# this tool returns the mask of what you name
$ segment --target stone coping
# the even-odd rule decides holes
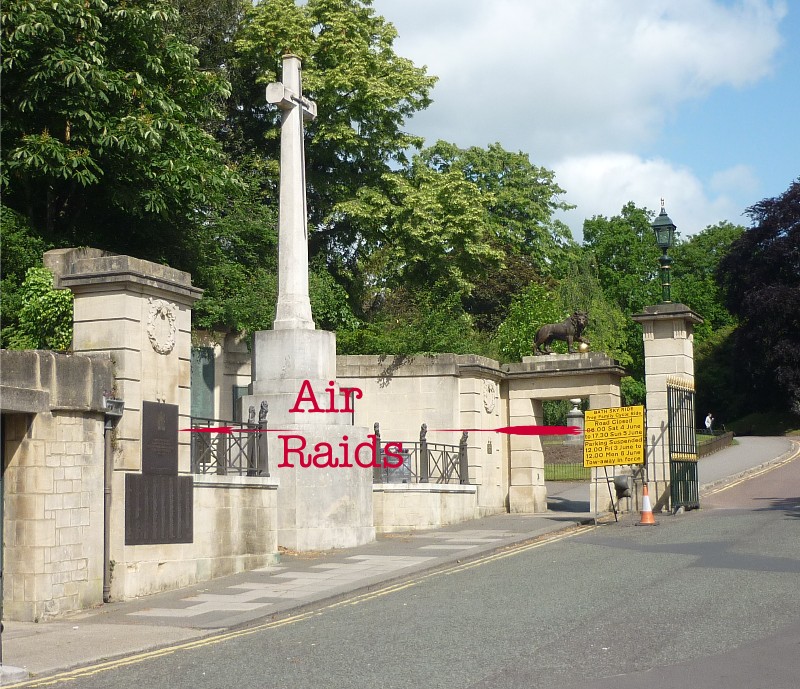
[[[125,255],[115,255],[96,250],[64,249],[51,251],[44,253],[44,263],[54,274],[57,287],[80,291],[84,288],[94,286],[101,287],[106,291],[119,288],[121,284],[133,284],[153,288],[168,293],[172,298],[181,297],[190,304],[202,297],[202,290],[192,286],[190,274],[167,266]]]
[[[425,484],[421,483],[383,483],[381,484],[373,484],[373,492],[424,493],[457,493],[472,494],[477,493],[478,486],[474,484],[441,484],[429,483]]]
[[[616,375],[622,377],[626,375],[624,368],[615,360],[600,352],[589,352],[587,353],[563,354],[555,354],[523,357],[522,363],[504,364],[503,369],[506,376],[511,377],[536,375],[551,376],[564,376],[578,374],[595,374],[600,373]]]
[[[391,378],[396,377],[443,376],[459,377],[471,374],[499,381],[511,377],[539,374],[548,376],[601,373],[608,373],[622,377],[626,374],[624,368],[615,360],[601,352],[555,354],[523,357],[522,362],[505,364],[477,355],[460,355],[445,353],[433,355],[390,356],[368,355],[337,355],[337,373],[340,378],[361,377]]]
[[[277,490],[280,484],[279,479],[274,477],[263,477],[232,475],[204,474],[191,474],[194,478],[194,486],[198,488],[218,488],[241,489],[256,489]]]
[[[468,371],[479,372],[494,378],[502,377],[499,362],[479,355],[460,355],[449,353],[433,354],[393,355],[336,355],[337,373],[340,377],[377,377],[381,378],[396,377],[441,376],[445,375],[457,377]]]
[[[634,321],[639,322],[653,320],[666,320],[678,318],[682,318],[691,322],[699,324],[704,322],[702,317],[692,310],[687,305],[673,302],[654,305],[644,307],[641,313],[630,316]]]
[[[104,413],[105,409],[103,398],[105,391],[113,389],[113,362],[107,354],[91,355],[64,353],[47,350],[4,350],[0,351],[0,368],[2,372],[2,409],[9,412],[36,413],[51,411],[78,411]]]
[[[50,397],[47,391],[3,385],[0,385],[0,408],[3,412],[22,413],[38,413],[50,411]]]

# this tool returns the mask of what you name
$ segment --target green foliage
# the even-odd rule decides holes
[[[753,392],[752,387],[743,378],[742,373],[743,363],[737,361],[735,346],[735,326],[727,326],[714,332],[707,338],[697,343],[694,350],[695,358],[695,378],[697,391],[696,406],[698,414],[712,411],[719,424],[723,425],[747,413]]]
[[[720,261],[727,254],[732,244],[746,231],[743,227],[725,222],[708,227],[701,232],[677,244],[670,252],[673,258],[672,271],[672,296],[674,301],[686,304],[703,318],[705,322],[695,327],[695,342],[701,341],[711,336],[713,332],[734,324],[736,320],[725,307],[720,290],[715,279],[715,274]]]
[[[366,228],[376,223],[384,228],[382,241],[359,266],[368,283],[391,288],[407,284],[413,289],[432,289],[435,284],[448,293],[467,294],[471,290],[475,279],[500,266],[501,253],[491,246],[484,205],[486,201],[458,171],[442,173],[431,170],[416,158],[407,171],[384,174],[385,189],[380,192],[367,187],[358,191],[354,200],[340,206],[353,226]]]
[[[628,203],[621,211],[620,215],[609,218],[598,216],[584,222],[584,247],[592,253],[597,267],[599,281],[606,295],[617,303],[627,315],[638,312],[645,306],[660,301],[660,288],[657,282],[658,258],[660,254],[650,225],[651,215],[647,210],[638,208],[632,203]]]
[[[726,256],[720,261],[716,276],[724,295],[727,307],[742,323],[734,334],[734,348],[741,385],[755,392],[748,400],[752,410],[789,408],[800,415],[800,272],[800,178],[780,196],[764,200],[747,210],[754,225],[732,244]]]
[[[564,263],[564,249],[574,244],[570,231],[562,222],[552,218],[557,211],[573,208],[557,198],[565,192],[557,185],[553,171],[533,165],[524,152],[514,153],[504,150],[499,143],[491,144],[486,148],[474,147],[461,149],[452,144],[440,140],[433,146],[424,150],[419,157],[434,170],[445,173],[458,169],[486,200],[487,222],[493,246],[504,254],[524,257],[539,269],[540,275],[548,275]]]
[[[264,102],[263,85],[280,79],[281,56],[288,50],[303,59],[303,92],[320,105],[318,117],[306,127],[306,153],[311,256],[323,257],[337,280],[346,287],[355,306],[365,299],[364,285],[368,280],[374,252],[385,253],[386,240],[396,243],[395,229],[384,226],[383,215],[370,219],[367,213],[351,218],[355,204],[388,209],[391,204],[387,194],[404,190],[388,189],[394,167],[407,164],[407,151],[422,144],[420,139],[402,131],[406,118],[430,104],[429,93],[435,80],[393,51],[396,29],[373,11],[370,3],[357,0],[311,0],[299,6],[291,0],[263,2],[249,9],[236,40],[236,56],[231,68],[233,91],[225,124],[226,147],[236,159],[247,152],[272,161],[272,185],[277,178],[279,111]],[[411,238],[407,254],[415,255],[418,238]],[[382,265],[391,265],[386,257]]]
[[[340,354],[385,354],[410,355],[424,353],[484,353],[485,345],[475,331],[470,318],[463,310],[458,296],[444,293],[440,290],[415,292],[401,289],[391,295],[376,319],[352,330],[340,330],[337,334],[337,349]]]
[[[632,314],[640,312],[644,306],[660,302],[660,286],[657,279],[659,253],[650,224],[652,215],[646,210],[638,208],[631,202],[622,207],[620,215],[609,218],[598,216],[584,222],[584,248],[591,253],[600,284],[606,297],[618,306],[626,318],[624,343],[620,349],[627,352],[630,358],[628,367],[634,377],[643,381],[644,373],[644,357],[640,327],[629,318]]]
[[[2,326],[0,333],[0,346],[8,347],[8,340],[18,327],[20,310],[23,306],[22,285],[28,269],[42,264],[42,254],[48,247],[42,239],[34,234],[24,218],[4,205],[0,205],[0,235],[2,239],[2,246],[0,252],[0,275],[3,279],[0,283],[0,322]]]
[[[624,376],[620,382],[620,389],[622,400],[622,406],[629,406],[644,405],[646,402],[646,387],[643,382],[630,376]]]
[[[2,8],[2,139],[4,203],[26,216],[35,231],[61,245],[91,245],[181,266],[191,236],[186,227],[201,228],[208,208],[217,205],[235,180],[207,126],[219,116],[215,107],[228,93],[228,85],[214,73],[198,70],[194,49],[173,33],[179,15],[170,0],[134,0],[124,3],[107,3],[103,0],[61,0],[57,2],[10,0]]]
[[[549,426],[562,426],[567,425],[567,415],[572,408],[572,406],[568,400],[547,400],[543,402],[543,424]]]
[[[15,329],[8,338],[8,348],[13,349],[51,349],[65,352],[72,344],[72,293],[68,290],[57,290],[53,288],[53,275],[44,267],[33,267],[28,270],[21,288],[22,306],[19,313],[19,321]]]
[[[629,321],[618,305],[606,296],[598,278],[592,255],[584,251],[576,249],[571,252],[572,259],[558,287],[558,297],[562,312],[569,313],[579,310],[587,312],[589,316],[589,323],[584,335],[590,342],[593,350],[605,352],[624,366],[631,365],[633,357],[627,348],[627,328]]]
[[[498,328],[494,342],[503,360],[508,361],[520,360],[524,356],[531,354],[536,332],[542,325],[561,321],[565,316],[555,292],[538,283],[531,283],[528,287],[514,298],[509,309],[509,315]]]

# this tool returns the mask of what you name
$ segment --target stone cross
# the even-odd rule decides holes
[[[281,134],[279,217],[278,268],[278,295],[276,313],[273,330],[295,329],[314,329],[315,325],[312,317],[308,284],[308,242],[303,123],[316,117],[316,103],[303,97],[300,73],[301,60],[295,55],[288,54],[283,57],[282,82],[268,84],[266,91],[266,101],[282,109]]]

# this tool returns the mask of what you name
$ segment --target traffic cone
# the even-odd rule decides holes
[[[654,525],[656,524],[652,510],[649,495],[647,482],[643,484],[642,508],[641,519],[638,525]]]

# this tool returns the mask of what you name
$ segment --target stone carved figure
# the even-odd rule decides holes
[[[261,402],[259,412],[259,425],[263,425],[266,423],[268,412],[269,407],[268,402],[265,400]]]
[[[533,351],[535,355],[552,353],[549,346],[553,340],[561,340],[567,342],[568,353],[574,353],[572,347],[574,341],[589,344],[588,340],[581,336],[588,323],[588,312],[576,311],[561,323],[543,325],[536,334],[533,346]]]
[[[248,425],[255,425],[255,406],[251,405],[249,406],[248,415],[248,422],[247,420]]]

